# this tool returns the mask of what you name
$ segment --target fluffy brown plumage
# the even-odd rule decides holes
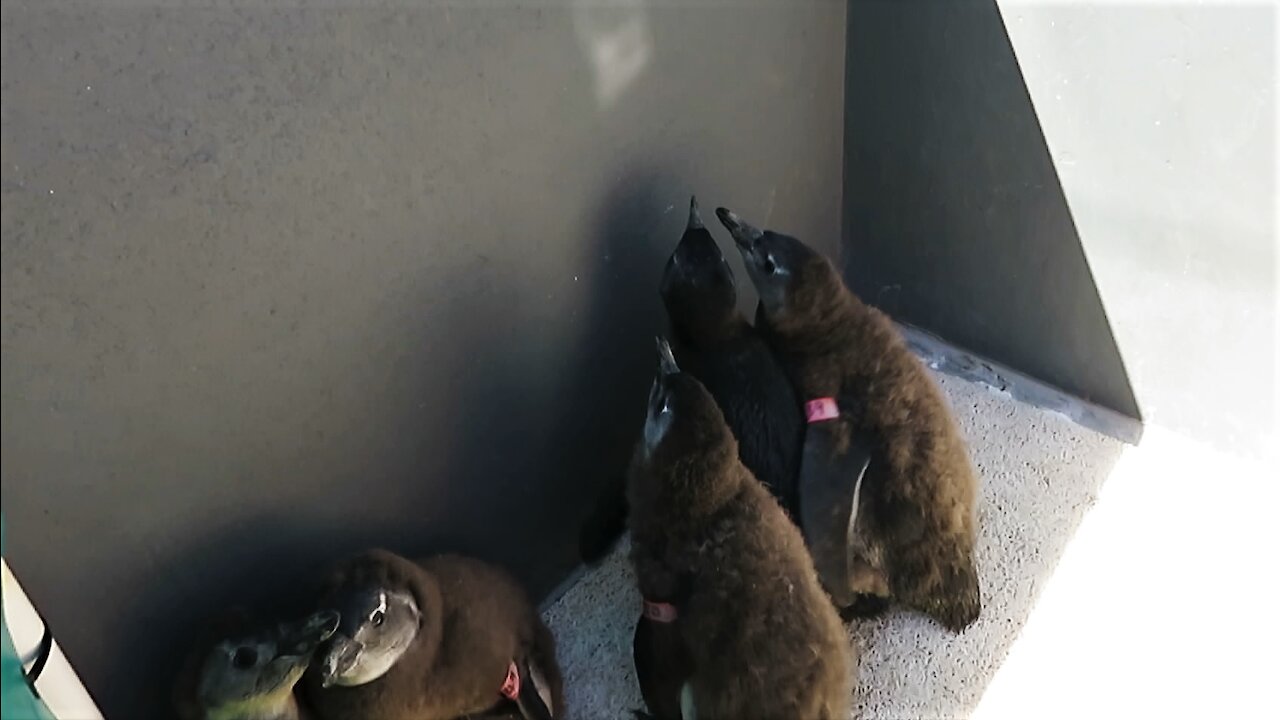
[[[696,379],[671,367],[655,379],[644,436],[633,461],[628,484],[632,533],[631,555],[641,592],[647,597],[671,597],[680,615],[675,622],[694,663],[687,687],[699,720],[843,719],[848,717],[850,650],[841,622],[821,588],[800,534],[773,497],[739,461],[737,444],[712,396]]]
[[[864,481],[853,541],[858,554],[854,575],[858,592],[887,596],[928,614],[957,632],[978,618],[981,596],[973,556],[976,531],[975,507],[978,483],[963,438],[938,387],[909,350],[888,318],[850,293],[830,260],[792,237],[755,229],[722,207],[717,212],[739,246],[761,298],[757,324],[785,364],[802,400],[831,397],[839,402],[840,417],[821,428],[831,441],[830,462],[838,463],[841,451],[858,432],[871,437],[871,464]]]
[[[421,612],[417,637],[409,648],[382,677],[362,685],[323,687],[319,677],[311,673],[306,680],[307,697],[321,720],[448,720],[471,715],[487,717],[517,717],[513,704],[498,694],[511,662],[523,659],[537,668],[549,683],[553,707],[562,707],[562,683],[555,657],[554,640],[521,586],[505,572],[479,560],[453,555],[437,555],[416,563],[384,550],[373,550],[339,562],[325,581],[320,604],[339,604],[334,598],[370,587],[409,591]]]

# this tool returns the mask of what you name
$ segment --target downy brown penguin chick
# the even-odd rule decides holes
[[[770,494],[740,461],[736,442],[712,396],[695,378],[679,370],[666,344],[659,339],[660,367],[651,389],[643,435],[637,447],[628,481],[632,539],[631,556],[642,595],[670,597],[663,612],[678,630],[691,656],[691,672],[681,692],[682,718],[704,720],[847,719],[851,692],[849,683],[850,649],[841,623],[822,588],[799,532]]]
[[[310,716],[295,693],[295,687],[304,674],[317,647],[336,630],[340,619],[336,612],[322,611],[301,620],[269,626],[251,621],[244,611],[234,611],[219,621],[196,646],[184,665],[175,688],[174,701],[180,720],[308,720]]]
[[[449,720],[470,715],[505,715],[515,710],[530,720],[550,720],[561,705],[561,678],[555,655],[554,640],[520,585],[504,571],[478,560],[454,555],[440,555],[414,562],[384,550],[371,550],[339,562],[322,585],[321,606],[338,608],[343,616],[337,631],[316,660],[316,670],[306,680],[307,697],[321,720]]]
[[[804,402],[808,420],[800,476],[801,487],[834,485],[861,471],[866,462],[860,453],[850,453],[854,438],[869,438],[871,459],[850,527],[853,592],[892,598],[929,615],[956,632],[979,617],[980,591],[973,555],[975,541],[977,478],[958,428],[939,389],[910,352],[886,316],[863,303],[847,289],[831,261],[792,237],[755,228],[722,207],[716,212],[738,246],[760,297],[757,324],[787,369]]]

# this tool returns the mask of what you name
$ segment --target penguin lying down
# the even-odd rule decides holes
[[[529,720],[551,720],[562,705],[562,683],[552,636],[521,586],[505,572],[478,560],[452,555],[441,555],[414,562],[383,550],[372,550],[339,562],[325,580],[319,606],[339,608],[342,623],[316,660],[317,669],[305,681],[307,697],[320,720],[450,720],[467,717],[523,717]]]
[[[856,478],[860,486],[852,513],[841,506],[826,524],[833,531],[847,520],[848,555],[815,546],[815,558],[839,561],[848,572],[850,585],[834,589],[852,599],[857,596],[897,601],[928,614],[953,631],[960,631],[979,617],[980,592],[973,554],[976,532],[977,479],[960,432],[941,393],[884,314],[860,301],[845,285],[830,260],[793,237],[757,229],[724,207],[716,214],[732,235],[760,297],[756,325],[782,362],[804,403],[808,420],[800,471],[802,517],[807,527],[812,515],[822,524],[825,508],[809,503],[809,493],[846,487]]]
[[[196,645],[180,673],[174,695],[176,709],[180,720],[308,720],[312,717],[294,691],[309,665],[314,652],[336,629],[339,623],[338,613],[323,610],[301,620],[270,625],[254,622],[246,612],[236,610],[221,618]]]
[[[631,510],[631,558],[639,588],[646,601],[646,616],[660,626],[662,648],[654,653],[636,643],[637,670],[650,710],[665,720],[773,720],[777,718],[840,720],[849,717],[851,658],[844,628],[822,588],[801,535],[772,496],[739,460],[737,443],[714,399],[696,379],[680,371],[667,344],[659,339],[659,370],[651,389],[643,435],[637,446],[628,477],[628,499]],[[675,645],[679,662],[667,662],[660,654]]]

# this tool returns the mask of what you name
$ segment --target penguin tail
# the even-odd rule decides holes
[[[906,603],[928,615],[952,632],[961,632],[978,619],[981,609],[981,593],[976,570],[970,557],[965,557],[963,562],[949,564],[941,569],[941,580],[928,594],[911,599]]]

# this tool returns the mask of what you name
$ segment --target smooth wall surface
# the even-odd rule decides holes
[[[1277,457],[1278,350],[1276,127],[1277,33],[1280,11],[1274,3],[1058,2],[1051,0],[932,0],[906,3],[850,0],[846,166],[846,273],[859,293],[894,316],[1093,403],[1182,433],[1236,454]]]
[[[600,482],[620,472],[639,424],[652,366],[652,334],[662,326],[656,280],[683,224],[688,194],[737,208],[834,251],[839,234],[845,7],[838,2],[717,4],[583,3],[394,3],[374,8],[150,3],[86,4],[7,0],[2,8],[3,298],[2,370],[3,502],[11,564],[108,717],[155,717],[192,624],[231,599],[272,603],[298,600],[299,579],[340,553],[377,543],[409,554],[460,549],[507,564],[541,596],[575,564],[576,527]]]
[[[846,161],[846,272],[856,292],[898,319],[934,333],[960,347],[1014,368],[1074,395],[1134,418],[1141,416],[1076,231],[995,0],[956,0],[897,3],[878,0],[851,0],[849,16]]]
[[[1266,2],[1111,2],[1091,6],[1047,3],[1037,0],[1000,0],[1001,11],[1101,296],[1146,419],[1226,450],[1280,461],[1280,423],[1277,418],[1280,364],[1280,265],[1280,187],[1277,183],[1277,90],[1280,84],[1280,5]]]

